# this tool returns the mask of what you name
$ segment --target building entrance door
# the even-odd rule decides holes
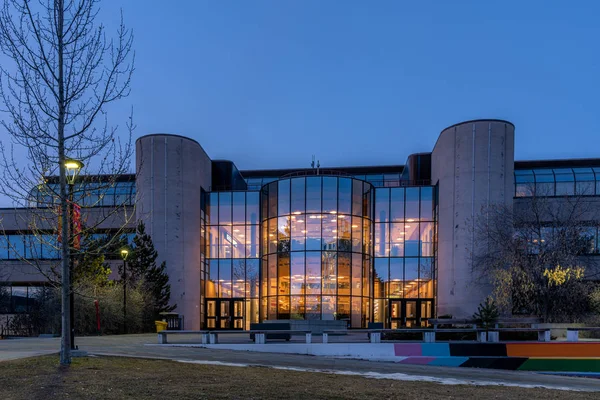
[[[432,300],[416,300],[409,299],[395,300],[391,299],[389,303],[389,327],[392,329],[396,329],[402,327],[407,327],[420,326],[428,320],[432,315]]]
[[[243,311],[244,307],[244,299],[231,298],[233,299],[206,299],[206,325],[207,329],[222,329],[226,330],[239,329],[243,329],[243,321],[244,315]]]

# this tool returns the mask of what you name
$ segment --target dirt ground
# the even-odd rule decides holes
[[[598,393],[563,391],[494,386],[459,386],[422,382],[410,382],[382,379],[372,379],[323,373],[290,371],[259,367],[235,367],[208,365],[188,364],[171,361],[110,357],[75,358],[70,368],[59,368],[57,356],[44,356],[12,361],[0,362],[0,395],[2,399],[114,399],[130,398],[141,399],[356,399],[443,399],[453,398],[466,399],[598,399]]]

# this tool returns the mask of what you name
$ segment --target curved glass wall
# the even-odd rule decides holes
[[[369,256],[372,252],[372,202],[373,190],[371,184],[356,179],[336,176],[310,176],[284,179],[265,185],[261,192],[261,228],[262,232],[261,255],[261,319],[297,319],[342,320],[348,321],[351,327],[366,327],[370,320],[372,264]]]

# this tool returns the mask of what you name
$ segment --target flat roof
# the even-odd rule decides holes
[[[592,167],[600,167],[600,158],[581,158],[579,159],[564,159],[542,160],[531,160],[515,161],[514,169],[526,169],[549,168],[569,168]]]

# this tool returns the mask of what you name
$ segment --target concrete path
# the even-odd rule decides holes
[[[383,374],[398,373],[447,379],[467,380],[473,382],[490,382],[542,386],[550,388],[566,388],[600,391],[600,379],[591,379],[546,375],[522,371],[509,371],[482,369],[441,367],[413,365],[405,365],[389,362],[378,362],[340,358],[320,357],[290,354],[262,353],[214,349],[182,347],[158,346],[155,333],[144,335],[130,335],[75,338],[79,349],[97,355],[124,356],[146,358],[154,358],[191,361],[220,362],[249,365],[336,371],[349,371],[361,373],[369,372]],[[58,352],[60,343],[58,338],[29,338],[27,339],[12,339],[0,341],[0,361]]]

